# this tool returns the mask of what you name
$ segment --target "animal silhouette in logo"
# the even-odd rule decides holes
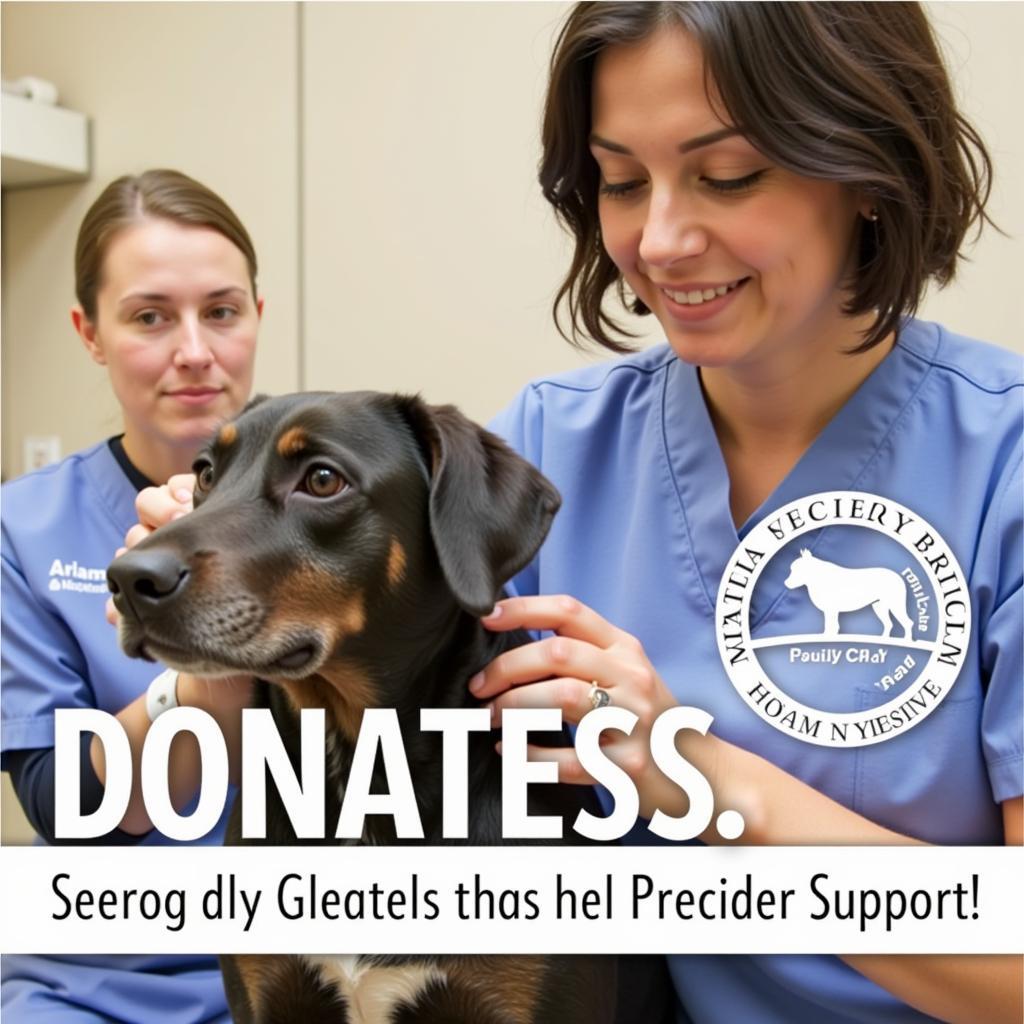
[[[792,590],[806,585],[810,600],[824,615],[823,636],[834,637],[839,635],[839,615],[870,606],[883,625],[883,637],[891,636],[893,618],[902,626],[904,638],[911,637],[912,623],[906,611],[906,589],[904,581],[896,571],[884,568],[849,568],[815,557],[806,549],[802,549],[799,557],[792,562],[785,586]]]

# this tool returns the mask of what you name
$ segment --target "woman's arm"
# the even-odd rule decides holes
[[[885,829],[827,797],[763,759],[718,739],[706,746],[719,745],[717,763],[724,767],[717,777],[708,778],[718,801],[741,810],[747,822],[744,841],[761,844],[915,844],[920,841]],[[1019,956],[969,955],[874,955],[843,955],[846,963],[912,1007],[950,1024],[1021,1024],[1024,1014],[1024,958]],[[1003,803],[1005,838],[1007,845],[1022,845],[1022,797]],[[713,770],[714,759],[703,757],[698,742],[684,744],[682,753],[698,767]],[[713,826],[701,838],[710,843],[723,842]]]
[[[866,976],[911,1005],[942,1020],[972,1024],[980,1020],[996,1023],[1017,1024],[1024,1019],[1024,958],[1017,956],[963,956],[853,955],[842,957],[845,961]],[[1024,845],[1024,797],[1002,803],[1006,845]]]
[[[656,808],[675,818],[687,811],[687,796],[658,770],[650,755],[650,728],[660,713],[679,704],[650,663],[639,640],[611,625],[594,611],[569,596],[514,598],[500,603],[483,624],[496,631],[518,628],[555,631],[555,636],[503,653],[472,680],[469,687],[479,699],[490,700],[496,720],[504,709],[519,707],[559,707],[567,720],[577,722],[590,707],[591,680],[609,691],[613,705],[633,711],[639,719],[631,735],[612,733],[602,752],[630,775],[640,795],[641,815],[649,818]],[[765,759],[712,735],[688,731],[680,734],[679,751],[710,783],[719,806],[740,810],[745,820],[744,841],[751,844],[780,845],[827,844],[914,844],[920,841],[884,828],[829,798]],[[871,955],[844,957],[849,964],[902,1000],[951,1024],[1021,1021],[1022,958],[1006,956],[912,956]],[[591,783],[572,749],[531,748],[531,758],[558,761],[562,782]],[[1021,798],[1004,803],[1007,843],[1021,843]],[[710,843],[724,842],[712,826],[701,838]]]
[[[49,845],[72,844],[99,845],[134,845],[143,837],[138,834],[130,834],[118,828],[97,837],[65,839],[56,834],[55,808],[56,800],[56,759],[54,746],[13,750],[5,752],[5,764],[18,800],[26,817],[38,836]],[[91,814],[100,806],[104,794],[102,785],[96,777],[90,758],[90,734],[82,733],[79,753],[80,769],[80,805],[83,813]]]
[[[251,701],[252,680],[248,677],[233,677],[229,679],[205,680],[181,673],[177,685],[177,705],[200,708],[213,716],[223,733],[228,753],[230,781],[237,782],[241,760],[241,712]],[[129,834],[145,833],[153,828],[142,797],[141,767],[142,751],[150,724],[144,693],[115,716],[126,733],[131,750],[132,768],[132,787],[128,807],[118,827]],[[181,811],[198,791],[201,781],[201,764],[198,744],[194,736],[184,731],[174,739],[170,748],[167,771],[169,796],[175,809]],[[101,784],[106,783],[106,769],[103,744],[94,735],[90,749],[91,763]]]

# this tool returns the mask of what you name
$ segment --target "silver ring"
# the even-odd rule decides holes
[[[611,702],[609,691],[599,686],[596,680],[591,682],[591,686],[589,696],[591,707],[593,710],[608,706]]]

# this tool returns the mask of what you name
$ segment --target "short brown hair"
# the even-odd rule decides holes
[[[879,343],[916,309],[930,278],[945,286],[955,275],[963,241],[972,224],[990,221],[985,212],[991,181],[991,161],[978,133],[957,110],[948,76],[929,22],[918,3],[820,2],[810,3],[586,2],[575,5],[560,33],[552,57],[542,136],[543,152],[539,175],[543,193],[575,240],[574,260],[555,300],[555,325],[573,345],[586,335],[615,352],[631,350],[611,333],[630,335],[601,308],[607,290],[615,284],[620,299],[639,315],[650,311],[638,298],[629,303],[621,276],[602,246],[597,208],[599,173],[588,146],[591,123],[591,88],[596,57],[605,47],[643,40],[662,26],[677,25],[696,38],[705,57],[705,72],[734,126],[775,164],[803,176],[840,182],[860,191],[877,210],[878,220],[862,223],[846,315],[877,314],[857,352]],[[558,311],[564,300],[569,310],[569,333],[562,328]]]
[[[254,301],[256,297],[257,260],[255,249],[246,228],[224,200],[210,189],[179,171],[167,169],[150,169],[141,174],[120,177],[106,187],[87,212],[79,229],[75,252],[75,288],[78,301],[87,319],[95,321],[97,293],[102,283],[102,269],[108,247],[117,233],[147,217],[161,218],[189,226],[205,227],[220,233],[237,247],[246,258]]]

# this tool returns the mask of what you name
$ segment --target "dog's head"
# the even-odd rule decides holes
[[[792,562],[789,574],[783,584],[789,589],[796,589],[807,584],[814,575],[814,567],[817,561],[808,549],[801,549],[800,556]]]
[[[544,538],[561,500],[550,482],[502,442],[449,406],[431,407],[418,398],[364,392],[301,394],[253,401],[236,420],[224,426],[196,460],[195,512],[160,529],[109,567],[108,580],[121,616],[120,645],[131,656],[149,657],[203,677],[244,672],[275,681],[306,679],[347,658],[390,660],[408,646],[402,637],[440,628],[461,610],[480,617],[491,609],[504,583],[531,560]]]

